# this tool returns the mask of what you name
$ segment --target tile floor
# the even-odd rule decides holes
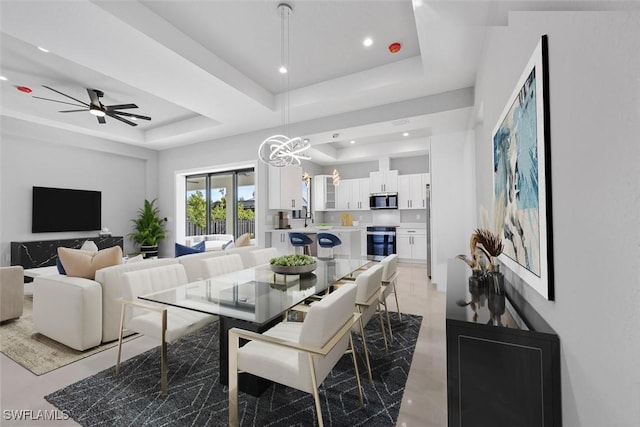
[[[425,265],[401,263],[398,269],[398,279],[397,290],[402,312],[423,315],[423,320],[397,424],[401,427],[424,426],[447,426],[446,390],[445,294],[437,291],[428,279]],[[0,426],[78,426],[73,420],[39,420],[17,421],[9,419],[7,410],[51,410],[56,409],[44,400],[43,396],[88,376],[114,365],[117,349],[113,348],[37,377],[0,353]],[[131,357],[157,345],[155,341],[142,336],[125,344],[123,348],[123,359]],[[394,302],[389,302],[390,309],[394,309]],[[60,412],[58,418],[64,417]]]

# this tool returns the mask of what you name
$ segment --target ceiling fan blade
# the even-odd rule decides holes
[[[137,124],[135,123],[120,117],[109,111],[107,111],[106,114],[108,116],[125,123],[131,126],[137,126]]]
[[[96,116],[97,119],[100,124],[105,124],[106,122],[105,118],[102,116]]]
[[[100,103],[99,98],[95,90],[87,88],[88,89],[86,89],[90,99],[92,105],[99,106],[100,106]]]
[[[85,112],[89,110],[85,108],[86,109],[69,110],[67,110],[57,111],[62,113],[79,112]]]
[[[81,107],[85,105],[80,105],[67,102],[41,97],[35,96],[31,96],[34,98],[50,101],[55,102],[71,105],[79,107]]]
[[[61,92],[48,86],[44,85],[42,86],[44,87],[59,94],[71,99],[83,105],[88,106],[90,105],[86,103],[71,96]]]
[[[124,109],[138,108],[139,107],[135,104],[130,104],[125,104],[113,105],[105,106],[106,111],[110,111]]]
[[[151,120],[151,118],[147,116],[144,116],[130,113],[118,111],[110,111],[111,113],[124,116],[127,117],[131,117],[144,120]]]

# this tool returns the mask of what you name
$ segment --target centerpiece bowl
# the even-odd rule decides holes
[[[283,274],[294,275],[307,274],[313,272],[317,266],[316,259],[306,255],[294,254],[296,255],[286,255],[270,259],[270,266],[272,271],[276,273]]]

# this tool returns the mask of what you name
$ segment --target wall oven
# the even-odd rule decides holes
[[[372,260],[380,260],[391,254],[396,253],[396,227],[392,226],[371,226],[367,228],[367,259]]]

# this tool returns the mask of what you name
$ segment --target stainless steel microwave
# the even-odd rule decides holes
[[[398,209],[398,193],[374,193],[370,195],[369,204],[370,209]]]

